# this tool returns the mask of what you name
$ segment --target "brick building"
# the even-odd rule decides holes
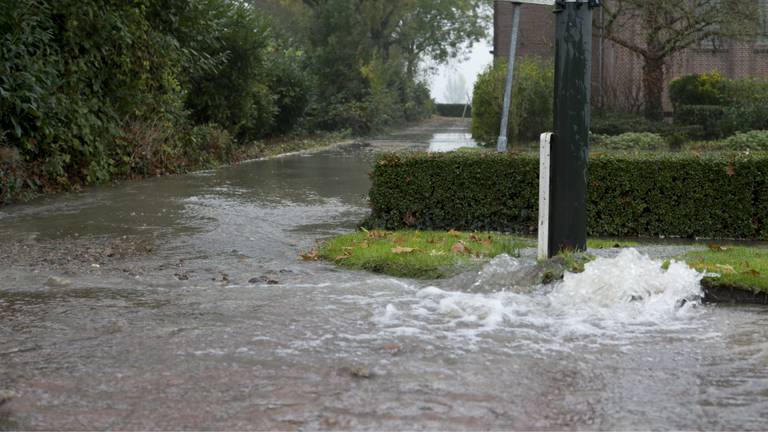
[[[664,102],[666,110],[672,110],[666,91],[671,80],[685,74],[710,72],[715,70],[732,79],[749,76],[768,76],[768,36],[749,41],[725,40],[707,41],[678,53],[668,62],[665,75],[666,79]],[[639,110],[642,98],[641,76],[643,64],[642,58],[626,49],[602,37],[597,29],[593,35],[593,102],[597,105],[618,109]],[[552,7],[527,4],[522,4],[517,57],[533,56],[554,58],[554,22]],[[508,58],[513,6],[508,0],[495,0],[494,5],[494,57],[499,58]],[[759,2],[762,9],[768,14],[768,0],[754,0]],[[602,17],[600,9],[595,9],[594,20],[598,23]],[[635,31],[629,27],[628,32]]]

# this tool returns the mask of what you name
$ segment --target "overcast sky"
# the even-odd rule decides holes
[[[431,77],[430,84],[432,96],[439,102],[445,102],[447,89],[449,80],[459,74],[465,78],[467,86],[467,92],[471,95],[472,91],[477,75],[485,69],[487,65],[491,63],[493,58],[491,53],[492,47],[489,41],[481,41],[474,45],[470,54],[467,60],[462,62],[454,62],[442,67],[438,70],[437,74]]]

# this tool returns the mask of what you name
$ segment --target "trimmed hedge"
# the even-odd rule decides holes
[[[588,198],[588,234],[593,236],[694,237],[755,239],[768,239],[768,154],[752,155],[645,154],[641,155],[595,155],[590,158]],[[369,195],[372,213],[362,225],[395,230],[400,228],[482,230],[530,233],[536,231],[538,214],[538,158],[533,155],[521,155],[474,152],[433,154],[413,153],[383,155],[378,160],[372,174],[373,185]]]
[[[448,117],[456,117],[460,118],[463,116],[469,118],[472,116],[471,105],[459,104],[441,104],[439,103],[435,105],[437,114],[441,116]]]
[[[764,177],[762,183],[758,188],[756,209],[757,217],[755,222],[758,226],[758,233],[757,237],[761,239],[768,239],[768,215],[768,191],[768,181]]]

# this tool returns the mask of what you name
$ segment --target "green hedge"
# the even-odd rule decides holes
[[[589,170],[588,209],[588,234],[594,236],[652,236],[727,238],[768,238],[768,153],[746,157],[735,154],[706,155],[682,154],[598,155],[591,157]],[[379,158],[372,175],[373,184],[370,194],[372,214],[362,225],[396,230],[408,226],[423,229],[493,230],[519,232],[534,232],[537,226],[538,200],[538,159],[532,155],[482,153],[409,154],[387,154]]]
[[[758,185],[756,212],[757,213],[756,222],[758,226],[758,238],[763,239],[768,239],[768,179],[764,175],[761,182]]]
[[[467,117],[471,117],[471,105],[461,104],[441,104],[439,103],[435,105],[437,114],[441,116],[448,117],[456,117],[461,118],[462,116]]]

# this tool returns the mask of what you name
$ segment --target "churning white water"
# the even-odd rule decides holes
[[[562,281],[549,285],[520,287],[518,276],[526,265],[508,256],[499,256],[478,272],[476,279],[465,291],[450,290],[434,286],[414,290],[413,295],[391,301],[374,315],[374,322],[387,332],[397,334],[420,335],[426,338],[455,338],[476,341],[500,331],[518,333],[523,337],[535,333],[539,344],[541,338],[550,339],[558,345],[563,339],[600,337],[623,338],[662,326],[667,329],[688,326],[701,310],[701,274],[678,262],[673,262],[664,270],[662,261],[650,258],[634,249],[625,249],[614,258],[599,258],[586,265],[583,274],[567,273]]]

